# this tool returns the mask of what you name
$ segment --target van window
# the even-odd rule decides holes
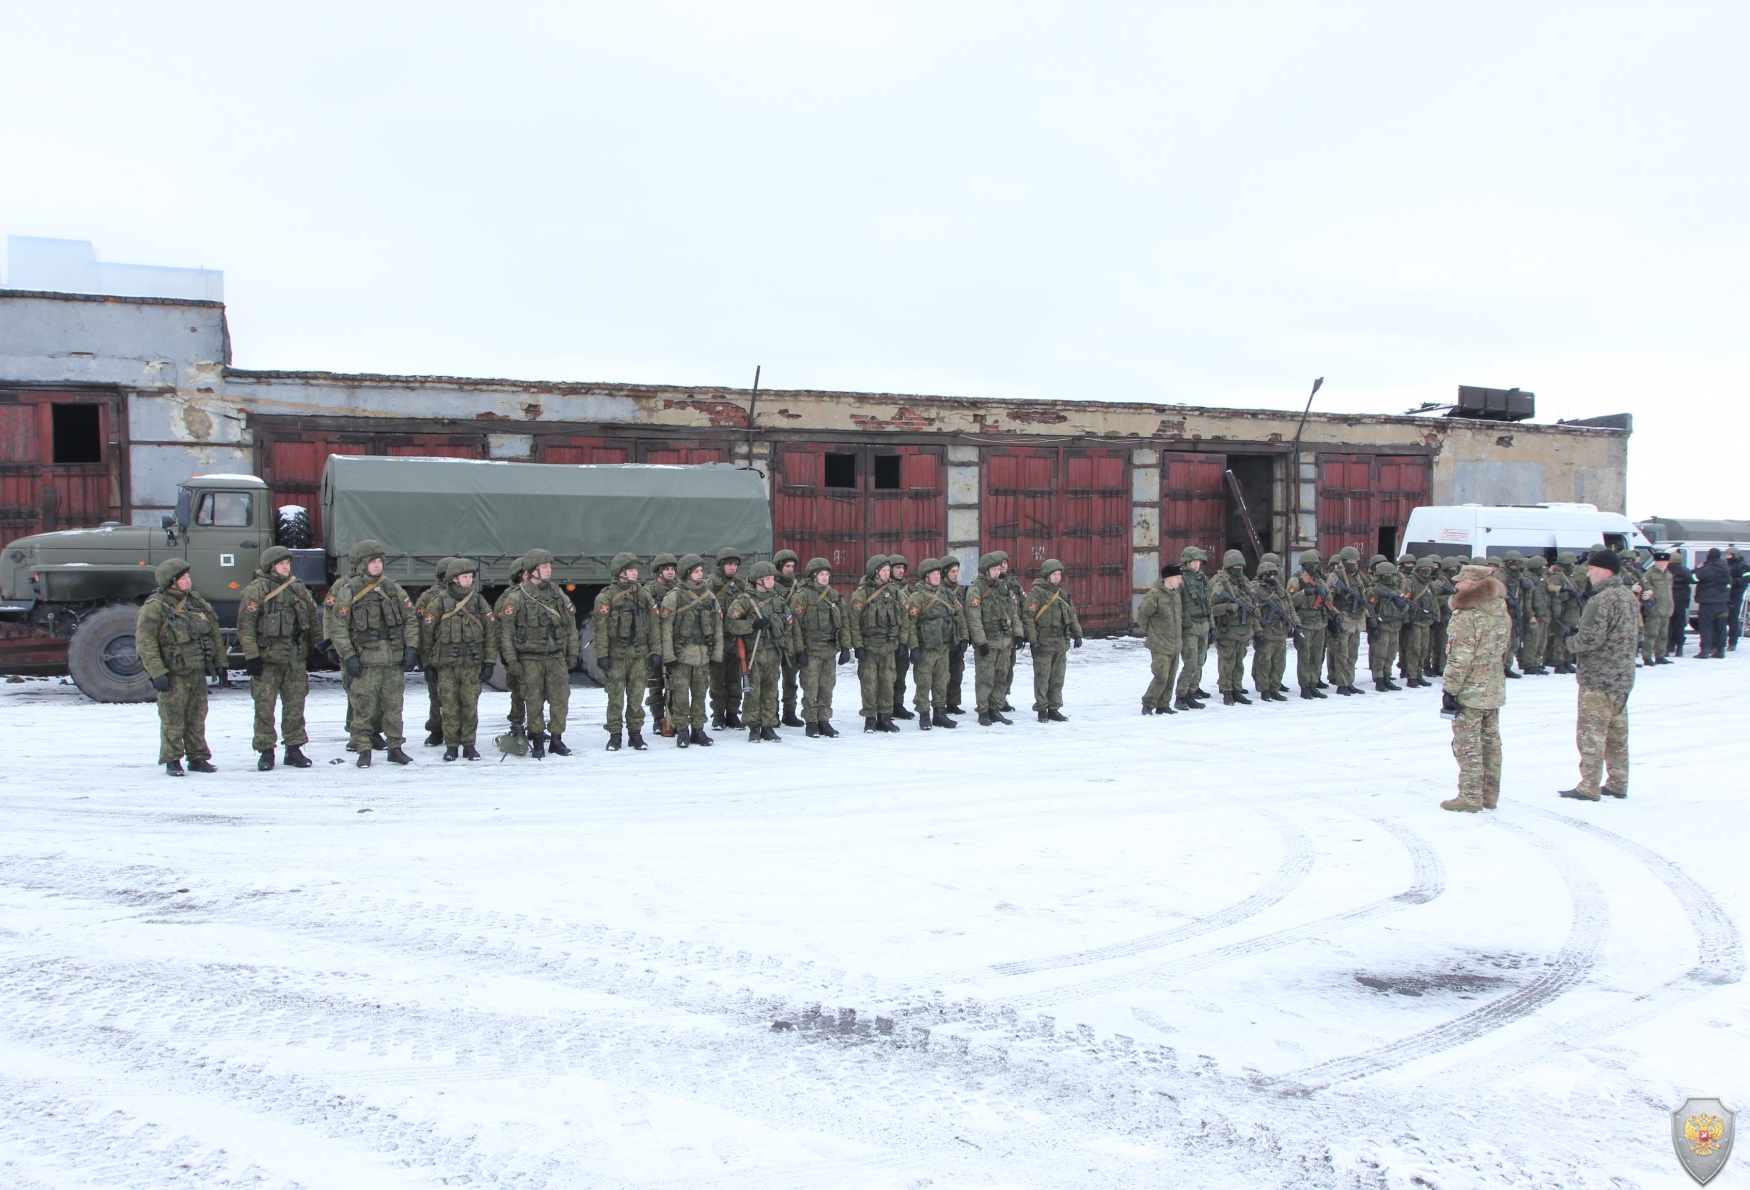
[[[1623,534],[1604,533],[1602,539],[1608,548],[1619,552],[1627,547],[1627,537]]]
[[[195,525],[206,527],[245,528],[252,524],[252,497],[249,493],[209,492],[202,495],[195,519]]]

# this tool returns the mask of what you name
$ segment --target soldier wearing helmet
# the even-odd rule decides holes
[[[1029,644],[1034,668],[1034,709],[1040,723],[1068,721],[1061,712],[1067,653],[1070,647],[1081,648],[1083,644],[1082,632],[1071,595],[1064,583],[1064,565],[1056,559],[1047,559],[1041,566],[1040,575],[1022,606],[1023,631]]]
[[[1344,546],[1332,559],[1325,576],[1326,591],[1339,617],[1331,621],[1331,632],[1326,645],[1328,678],[1339,694],[1350,696],[1363,694],[1355,684],[1360,638],[1367,621],[1365,593],[1368,583],[1361,571],[1359,551],[1353,546]]]
[[[641,732],[645,717],[643,697],[647,675],[659,670],[661,647],[656,606],[648,590],[639,583],[638,557],[624,552],[613,557],[610,567],[613,581],[595,595],[593,639],[596,658],[603,675],[606,706],[604,729],[608,734],[607,751],[619,751],[625,743],[640,751],[648,749]]]
[[[780,681],[782,701],[781,725],[789,727],[805,727],[804,720],[797,718],[799,671],[791,657],[780,659],[781,673]],[[803,576],[799,569],[801,560],[793,550],[785,549],[776,552],[772,563],[776,570],[775,589],[788,605],[803,582]]]
[[[443,723],[435,670],[422,647],[421,656],[421,667],[428,691],[429,710],[425,726],[428,734],[424,741],[424,747],[437,747],[444,743]],[[429,604],[442,596],[449,576],[450,567],[460,559],[446,556],[434,566],[434,583],[421,592],[414,604],[414,613],[423,623],[426,610]]]
[[[864,579],[851,597],[849,627],[852,646],[857,659],[865,732],[897,732],[893,722],[894,671],[897,652],[900,648],[904,603],[891,579],[891,569],[886,556],[878,554],[867,559]]]
[[[851,660],[851,640],[844,598],[831,586],[831,564],[826,558],[816,557],[808,562],[803,580],[796,585],[789,599],[797,648],[792,657],[802,685],[802,714],[808,738],[833,738],[839,734],[831,725],[833,693],[836,685],[836,666]]]
[[[1208,559],[1207,552],[1200,547],[1186,546],[1180,552],[1182,584],[1180,589],[1182,638],[1179,659],[1181,667],[1176,683],[1174,706],[1181,711],[1203,709],[1203,703],[1198,700],[1210,697],[1200,684],[1209,646],[1212,623],[1209,578],[1203,569]]]
[[[660,608],[663,600],[679,583],[677,557],[669,553],[660,553],[653,558],[650,565],[650,574],[646,576],[645,590],[651,598],[654,616],[660,621]],[[659,731],[666,712],[666,668],[661,665],[659,656],[657,665],[647,676],[647,702],[650,720]],[[660,622],[655,630],[657,651],[660,655]]]
[[[943,563],[931,557],[919,565],[920,582],[907,599],[902,639],[912,668],[916,693],[914,704],[920,729],[958,727],[946,712],[949,653],[966,637],[967,629],[959,603],[943,589]]]
[[[159,563],[155,573],[157,589],[142,606],[136,620],[135,648],[140,662],[158,693],[157,700],[161,730],[160,761],[169,776],[185,776],[181,761],[186,754],[191,772],[216,772],[204,734],[207,706],[206,675],[219,672],[225,661],[226,652],[216,613],[209,603],[193,590],[189,562],[178,557]]]
[[[980,556],[978,573],[965,596],[965,614],[969,639],[975,650],[975,706],[980,726],[1013,723],[1002,715],[1003,692],[1010,678],[1014,659],[1012,639],[1020,630],[1018,611],[1009,600],[1003,575],[1003,554],[993,551]]]
[[[746,674],[748,687],[743,700],[743,716],[749,731],[748,742],[781,742],[775,729],[779,722],[779,682],[782,659],[793,654],[792,613],[786,598],[777,588],[777,570],[771,563],[759,562],[749,569],[746,588],[725,611],[724,628],[728,637],[736,642],[737,675]]]
[[[411,600],[401,586],[385,574],[385,549],[378,541],[366,539],[355,544],[348,555],[353,573],[332,588],[327,601],[333,614],[327,617],[330,640],[350,682],[348,723],[351,748],[358,754],[357,767],[370,767],[373,745],[379,733],[389,761],[403,766],[412,762],[404,751],[403,712],[405,673],[419,665],[419,631]]]
[[[552,580],[553,554],[537,548],[525,555],[525,577],[505,602],[499,625],[501,651],[507,662],[507,670],[521,679],[527,708],[527,722],[532,757],[544,758],[548,750],[561,757],[572,753],[563,740],[569,708],[569,672],[577,666],[580,644],[575,608],[562,586]]]
[[[461,757],[473,762],[481,758],[477,750],[478,704],[483,682],[491,675],[498,651],[496,618],[478,586],[479,564],[469,558],[450,558],[442,573],[443,582],[417,604],[422,652],[427,679],[439,702],[443,760],[450,763]]]
[[[498,641],[498,661],[506,663],[505,684],[510,697],[507,718],[510,728],[510,735],[519,739],[526,739],[526,707],[520,679],[510,673],[503,654],[502,627],[502,613],[507,602],[521,583],[527,568],[525,558],[518,558],[510,565],[509,584],[494,603],[493,614],[501,629]]]
[[[726,653],[711,665],[711,720],[713,729],[742,728],[740,676],[738,663]],[[707,584],[721,609],[725,612],[738,596],[748,589],[748,584],[740,575],[741,553],[733,547],[724,547],[717,552],[715,569]]]
[[[302,769],[312,764],[300,749],[308,740],[304,709],[308,692],[307,655],[316,635],[317,609],[309,589],[292,574],[292,551],[277,545],[264,549],[256,576],[242,592],[238,608],[237,628],[255,710],[253,748],[259,754],[258,769],[264,771],[274,768],[275,706],[278,702],[284,743],[284,763]]]
[[[676,570],[681,579],[660,604],[661,637],[669,715],[677,747],[711,746],[714,740],[704,732],[712,664],[722,662],[724,650],[722,611],[704,576],[705,562],[698,554],[687,554],[680,559]]]
[[[1299,623],[1300,634],[1296,641],[1297,675],[1300,697],[1306,700],[1324,699],[1327,684],[1319,678],[1328,642],[1328,634],[1334,610],[1322,573],[1322,558],[1316,550],[1308,549],[1299,554],[1299,567],[1286,584],[1287,598]]]

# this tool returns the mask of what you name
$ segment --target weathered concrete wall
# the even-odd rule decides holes
[[[204,363],[223,365],[229,361],[229,341],[222,304],[145,298],[116,298],[0,290],[0,382],[31,384],[90,384],[142,389],[193,389],[200,383],[194,370]]]

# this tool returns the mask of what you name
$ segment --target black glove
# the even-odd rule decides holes
[[[1447,718],[1455,718],[1461,709],[1461,705],[1455,695],[1443,692],[1442,696],[1441,715]]]
[[[403,653],[403,671],[412,671],[418,668],[420,662],[418,649],[412,646],[405,646]]]
[[[437,671],[435,667],[428,667],[423,670],[424,679],[429,686],[435,686],[437,682]]]
[[[362,676],[362,663],[356,654],[344,659],[344,669],[348,677],[356,680]]]
[[[920,667],[923,657],[922,649],[914,647],[909,650],[909,657],[911,665],[915,668]]]
[[[323,651],[329,665],[339,668],[340,664],[340,657],[331,642],[326,642]]]
[[[806,650],[799,650],[794,656],[792,664],[798,669],[805,668],[808,664],[808,656]]]
[[[523,665],[519,662],[514,662],[507,665],[507,674],[512,678],[520,680],[523,674]]]
[[[1073,647],[1078,649],[1083,647],[1083,638],[1077,636],[1072,638]]]
[[[263,660],[259,656],[245,659],[244,668],[246,672],[252,677],[259,677],[263,672]]]
[[[751,622],[756,631],[764,631],[770,628],[770,619],[762,616],[755,619]]]
[[[977,654],[981,657],[987,657],[990,653],[990,646],[987,644],[980,644],[977,648]]]
[[[484,683],[489,682],[494,674],[495,667],[493,663],[487,662],[480,665],[480,680]]]
[[[169,674],[165,673],[152,679],[152,685],[160,692],[167,692],[171,689],[172,680]]]
[[[901,644],[896,647],[895,652],[896,663],[902,663],[906,661],[909,655],[907,647]]]
[[[612,656],[610,652],[604,648],[598,648],[596,654],[597,665],[605,672],[612,667]]]
[[[837,660],[837,664],[842,665],[848,663],[851,659],[851,650],[848,648],[841,648],[838,653]]]
[[[1012,647],[1018,649],[1026,644],[1026,638],[1022,635],[1015,635],[1012,639]]]
[[[966,640],[962,640],[957,643],[956,652],[959,657],[964,658],[970,642]]]
[[[855,658],[858,662],[864,661],[866,657],[866,649],[863,647],[858,647],[853,650]]]
[[[1037,643],[1033,643],[1028,646],[1032,658],[1036,663],[1040,655],[1040,647]]]
[[[653,675],[660,673],[661,669],[661,658],[659,653],[653,652],[648,654],[646,659],[648,672]]]

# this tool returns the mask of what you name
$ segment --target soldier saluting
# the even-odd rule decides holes
[[[242,593],[236,625],[255,709],[254,748],[259,754],[258,769],[266,772],[274,767],[275,728],[274,713],[276,701],[280,704],[286,764],[300,769],[312,765],[300,749],[308,740],[304,709],[308,692],[307,653],[316,631],[317,608],[307,586],[291,575],[292,555],[284,546],[272,546],[263,551],[257,575]]]
[[[349,729],[358,767],[370,767],[374,727],[380,722],[389,761],[403,766],[412,762],[403,749],[403,705],[405,672],[418,666],[418,621],[407,593],[384,573],[385,551],[381,543],[368,538],[355,544],[348,555],[353,573],[330,590],[328,601],[333,613],[328,619],[328,635],[349,679]]]
[[[205,677],[224,663],[225,647],[215,611],[205,599],[193,590],[188,561],[178,558],[165,561],[156,568],[157,590],[143,605],[136,619],[136,651],[156,691],[161,730],[160,761],[169,776],[185,776],[181,761],[186,754],[190,770],[205,773],[216,772],[204,734],[208,701]]]

